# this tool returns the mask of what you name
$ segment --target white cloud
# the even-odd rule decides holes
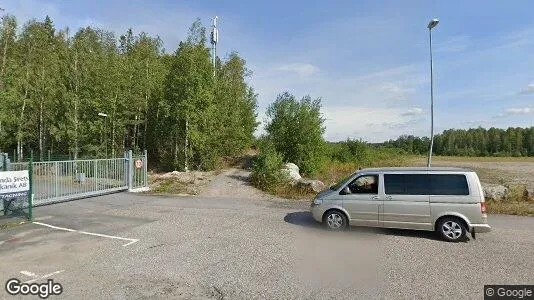
[[[461,124],[466,126],[470,128],[484,127],[488,127],[486,126],[490,123],[486,120],[467,120],[469,121],[465,121],[461,122]]]
[[[417,124],[423,119],[408,119],[408,120],[397,122],[385,122],[378,124],[368,124],[374,126],[378,125],[392,130],[399,129],[404,129]],[[401,136],[401,133],[397,134]]]
[[[529,84],[518,93],[522,94],[527,94],[534,93],[534,83],[530,83],[532,84]]]
[[[534,113],[534,109],[533,109],[529,107],[526,107],[522,108],[509,108],[504,111],[508,114],[518,115],[525,114],[529,114]]]
[[[416,89],[411,87],[407,87],[401,84],[397,83],[393,83],[389,82],[391,83],[386,83],[381,86],[382,90],[387,93],[390,98],[402,99],[406,99],[407,96],[416,92]]]
[[[423,134],[427,127],[421,127],[422,118],[408,119],[401,117],[401,109],[374,108],[347,106],[342,107],[327,107],[323,108],[323,115],[326,119],[325,124],[326,127],[325,138],[330,141],[344,140],[348,138],[361,138],[367,141],[374,142],[378,142],[397,137],[408,132],[415,134]]]
[[[47,14],[55,23],[61,16],[60,8],[53,3],[49,3],[41,1],[33,0],[20,1],[13,1],[2,3],[3,13],[12,14],[16,16],[19,26],[28,21],[32,19],[43,20]]]
[[[421,115],[423,113],[423,109],[416,107],[414,107],[405,112],[400,115],[403,116],[414,116]]]
[[[447,53],[461,52],[466,50],[471,44],[472,43],[470,37],[465,35],[461,35],[459,36],[454,36],[450,38],[443,42],[436,43],[435,48],[435,52],[442,52]]]
[[[368,141],[378,142],[399,136],[408,132],[412,134],[425,134],[427,129],[419,124],[420,118],[424,111],[418,107],[418,92],[422,86],[427,84],[427,77],[421,70],[425,66],[415,65],[403,65],[392,67],[387,67],[371,72],[360,72],[347,76],[342,76],[334,72],[322,71],[314,76],[304,77],[295,72],[287,72],[281,73],[269,65],[255,66],[255,72],[251,81],[259,94],[259,102],[260,106],[259,119],[264,119],[266,106],[275,99],[277,94],[283,91],[289,91],[298,98],[308,94],[313,97],[322,97],[322,112],[327,119],[325,123],[326,129],[325,138],[331,141],[344,140],[349,137],[354,138],[361,138]],[[257,133],[262,133],[261,128]]]
[[[315,74],[319,72],[319,68],[318,67],[311,64],[303,63],[290,63],[292,64],[288,64],[277,67],[276,70],[290,72],[298,74],[300,76],[309,76]]]

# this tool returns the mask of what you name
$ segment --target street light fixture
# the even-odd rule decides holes
[[[432,47],[432,29],[436,27],[438,25],[439,21],[436,17],[429,22],[429,23],[427,27],[429,30],[430,57],[430,67],[431,89],[431,134],[429,151],[427,165],[429,167],[431,167],[432,155],[434,136],[434,115],[433,86],[433,70]]]
[[[430,29],[431,29],[437,26],[439,22],[439,19],[435,18],[436,19],[432,19],[429,23],[427,27]]]

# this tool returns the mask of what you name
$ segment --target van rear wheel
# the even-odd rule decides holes
[[[347,218],[343,212],[336,210],[331,210],[327,212],[326,212],[323,218],[323,222],[327,229],[331,230],[336,231],[344,230],[348,226],[348,222]]]
[[[441,219],[437,226],[437,230],[442,238],[446,241],[451,242],[458,242],[464,239],[467,231],[463,223],[456,218],[448,217]]]

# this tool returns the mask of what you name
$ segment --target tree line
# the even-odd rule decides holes
[[[495,128],[485,129],[480,127],[466,130],[462,129],[454,129],[446,130],[442,133],[435,136],[433,149],[433,153],[437,155],[454,156],[534,156],[534,127],[527,128],[511,127],[505,129]],[[428,137],[418,137],[410,135],[404,135],[395,140],[390,140],[379,145],[390,147],[400,148],[410,154],[427,154],[429,149],[430,142]]]
[[[212,169],[220,157],[236,155],[252,144],[254,132],[258,124],[256,120],[257,94],[245,81],[251,73],[247,68],[245,60],[236,53],[231,53],[224,59],[216,58],[215,69],[211,63],[210,50],[207,46],[206,30],[198,19],[191,26],[187,37],[172,54],[166,53],[161,38],[144,33],[134,34],[132,29],[119,36],[105,29],[89,27],[81,28],[73,34],[68,28],[57,30],[48,15],[43,21],[31,20],[19,28],[16,18],[5,14],[0,23],[0,150],[14,155],[17,160],[27,158],[31,151],[37,159],[46,159],[47,153],[66,154],[73,158],[92,156],[120,157],[125,150],[140,151],[147,148],[152,165],[165,169]]]

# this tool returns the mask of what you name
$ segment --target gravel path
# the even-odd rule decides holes
[[[273,196],[266,194],[252,186],[249,180],[250,171],[232,168],[226,170],[212,178],[210,182],[199,194],[200,197],[233,197],[243,199],[270,199],[274,198]]]

